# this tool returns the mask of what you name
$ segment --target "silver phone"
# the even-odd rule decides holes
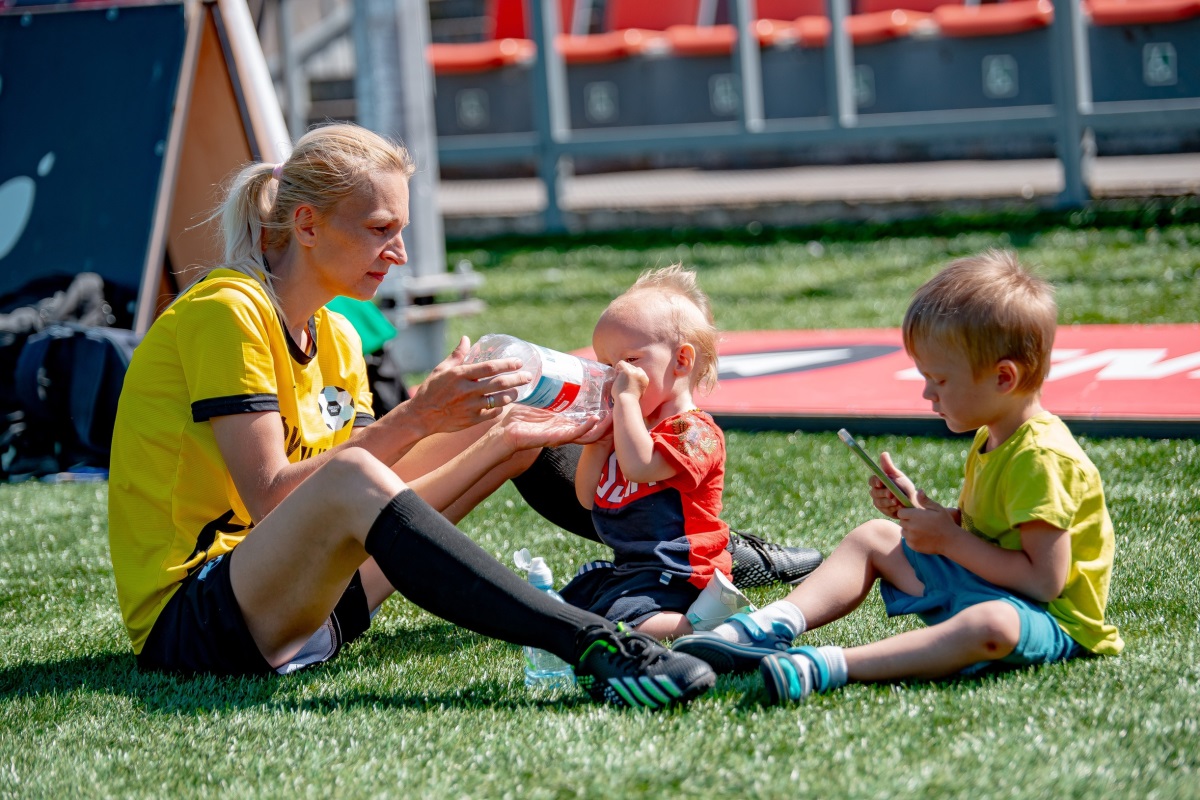
[[[838,436],[871,470],[897,499],[904,507],[913,508],[913,503],[901,490],[897,485],[859,444],[845,428],[838,430]]]

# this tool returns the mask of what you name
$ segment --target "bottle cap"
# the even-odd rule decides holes
[[[553,582],[552,572],[542,557],[531,557],[530,552],[526,547],[514,553],[514,562],[518,568],[528,572],[528,579],[530,584],[540,589],[547,589],[552,588]]]

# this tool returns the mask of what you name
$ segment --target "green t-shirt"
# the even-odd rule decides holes
[[[1099,473],[1060,418],[1046,411],[1027,421],[995,451],[981,452],[987,438],[987,428],[978,430],[968,459],[960,503],[964,528],[1002,548],[1014,550],[1021,548],[1019,525],[1037,519],[1070,533],[1071,565],[1061,594],[1046,606],[1067,635],[1091,652],[1116,655],[1125,646],[1115,626],[1104,621],[1115,550],[1114,531],[1106,506]]]

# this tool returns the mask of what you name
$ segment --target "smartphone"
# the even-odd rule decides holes
[[[839,438],[863,461],[882,482],[904,507],[913,508],[913,503],[884,471],[858,443],[846,429],[839,429],[838,434]]]

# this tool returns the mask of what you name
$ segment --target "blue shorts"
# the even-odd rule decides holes
[[[1052,663],[1084,655],[1089,652],[1067,635],[1054,618],[1042,605],[988,582],[945,556],[918,553],[903,542],[903,552],[925,589],[924,594],[918,597],[903,592],[885,581],[880,581],[880,591],[888,616],[916,614],[928,625],[934,625],[945,621],[967,608],[985,602],[1000,600],[1008,603],[1016,609],[1020,622],[1019,642],[1011,653],[996,661],[984,661],[963,669],[960,674],[969,675],[988,670]]]
[[[636,626],[659,613],[666,611],[685,613],[701,592],[683,576],[658,569],[641,569],[620,572],[608,562],[592,562],[584,567],[559,593],[567,603],[604,617],[610,621]]]

